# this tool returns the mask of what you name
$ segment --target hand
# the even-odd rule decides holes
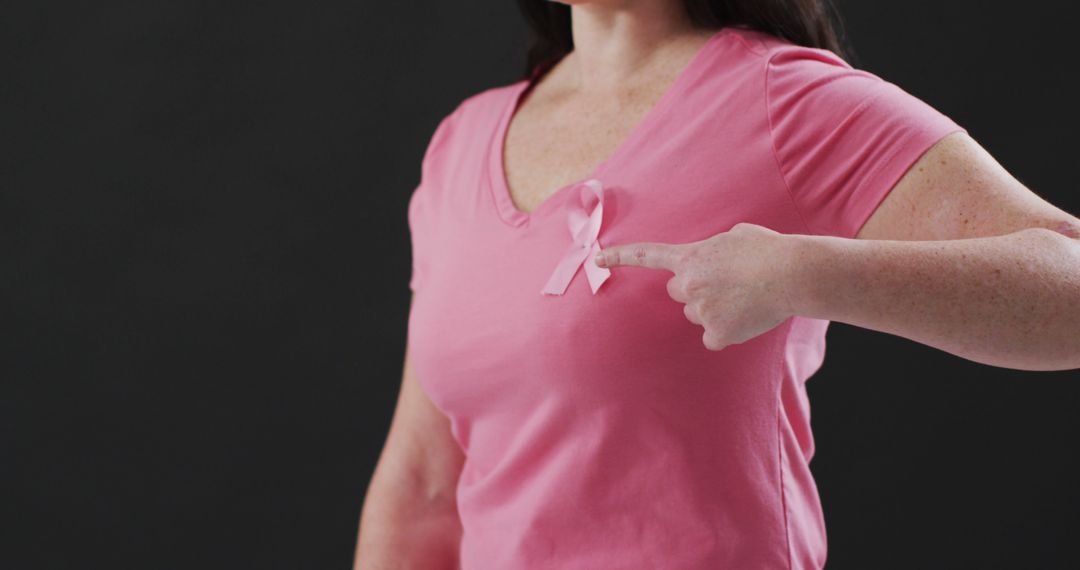
[[[765,333],[795,314],[787,289],[794,263],[794,235],[782,234],[756,224],[738,223],[729,230],[700,241],[682,244],[652,243],[647,242],[616,245],[605,248],[594,259],[600,267],[633,266],[672,271],[674,275],[667,283],[667,292],[671,298],[682,304],[685,316],[691,322],[704,327],[703,342],[708,350],[719,350],[731,344],[738,344]]]

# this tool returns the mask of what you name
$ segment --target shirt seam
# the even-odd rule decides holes
[[[786,554],[788,570],[792,570],[793,562],[788,515],[788,509],[785,486],[784,467],[784,456],[780,412],[782,405],[782,392],[784,379],[783,366],[787,346],[790,340],[795,317],[790,317],[788,322],[783,341],[780,345],[777,361],[779,365],[775,415],[776,415],[776,437],[778,454],[779,482],[779,493],[781,501]]]
[[[769,134],[770,149],[780,178],[786,194],[800,222],[807,233],[813,235],[819,235],[811,229],[793,196],[788,182],[784,174],[782,164],[779,158],[776,146],[772,118],[769,86],[770,70],[773,59],[782,52],[778,50],[767,58],[764,68],[764,100],[766,121]]]
[[[820,233],[811,229],[793,194],[784,174],[782,164],[776,147],[772,121],[771,106],[768,87],[771,62],[779,53],[771,55],[766,65],[765,76],[765,91],[766,111],[770,142],[779,175],[784,183],[785,189],[795,211],[806,229],[814,235],[833,235],[828,233]],[[875,91],[862,99],[843,120],[841,126],[848,123],[883,96],[882,91]],[[878,162],[870,176],[875,176],[900,150],[894,148],[885,159]],[[847,234],[847,228],[837,228]],[[855,194],[862,189],[861,185],[856,189]]]
[[[750,52],[758,56],[764,56],[767,54],[767,50],[751,44],[745,37],[739,34],[735,34],[734,37]],[[728,26],[734,29],[740,29],[745,30],[745,28],[741,28],[737,26]]]

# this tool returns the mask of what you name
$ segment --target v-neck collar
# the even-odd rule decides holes
[[[504,148],[510,121],[523,99],[524,94],[535,85],[550,67],[512,85],[506,97],[506,103],[500,113],[500,118],[490,139],[487,155],[487,182],[493,198],[498,216],[511,227],[524,227],[534,218],[542,217],[564,198],[567,190],[580,186],[584,181],[595,178],[602,180],[602,175],[663,118],[676,103],[678,98],[692,83],[705,64],[708,54],[721,36],[732,28],[724,26],[706,40],[652,107],[610,155],[593,168],[590,174],[560,188],[550,195],[533,210],[527,213],[517,209],[510,194],[504,164]]]

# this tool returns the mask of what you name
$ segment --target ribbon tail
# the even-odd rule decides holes
[[[585,257],[589,255],[591,251],[574,245],[570,250],[566,252],[550,277],[547,283],[541,291],[541,294],[561,295],[564,293]]]
[[[595,295],[600,286],[609,278],[611,273],[609,269],[597,266],[594,261],[597,254],[601,249],[599,243],[594,241],[592,247],[589,251],[584,264],[586,275],[593,293]]]

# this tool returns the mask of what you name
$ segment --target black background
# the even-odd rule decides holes
[[[409,294],[408,197],[419,180],[419,160],[437,121],[470,93],[517,80],[524,61],[525,28],[512,2],[228,2],[143,0],[4,3],[0,18],[0,433],[0,568],[349,568],[362,499],[389,424],[400,378]],[[833,323],[825,367],[810,381],[817,454],[812,463],[822,495],[829,535],[829,568],[1075,568],[1080,488],[1076,483],[1080,372],[1030,373],[979,365],[901,338]],[[891,80],[954,118],[1030,188],[1071,213],[1080,211],[1074,176],[1077,122],[1073,25],[1049,0],[1026,2],[1022,11],[986,1],[848,2],[841,3],[861,67]]]

